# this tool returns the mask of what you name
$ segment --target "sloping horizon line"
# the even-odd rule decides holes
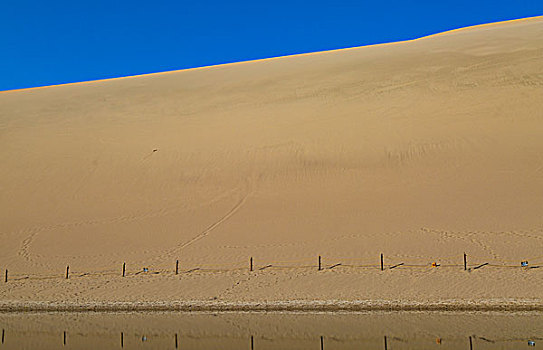
[[[335,49],[277,56],[272,57],[224,63],[188,68],[166,71],[148,73],[108,78],[57,84],[15,89],[1,90],[0,94],[4,93],[17,92],[67,86],[87,84],[142,77],[160,75],[190,71],[201,70],[213,68],[218,68],[249,63],[261,62],[281,59],[314,55],[358,49],[368,47],[375,47],[389,45],[401,44],[413,42],[429,38],[461,31],[489,26],[497,25],[515,22],[526,21],[538,19],[543,19],[543,14],[538,16],[526,17],[502,21],[485,23],[457,28],[412,39],[357,46]]]

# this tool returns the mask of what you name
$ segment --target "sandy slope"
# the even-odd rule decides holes
[[[470,263],[518,265],[525,258],[533,265],[543,264],[543,17],[458,30],[414,41],[81,84],[0,93],[0,269],[9,268],[12,281],[0,284],[0,300],[70,301],[199,300],[263,301],[286,300],[401,300],[406,301],[475,300],[513,298],[543,303],[543,268],[527,270],[486,266],[468,273],[461,268],[463,251],[468,253]],[[377,265],[382,251],[387,263],[428,264],[434,261],[459,267],[401,267],[381,273],[377,268],[338,267],[320,273],[312,267],[279,270],[276,266],[310,266],[322,254],[325,264]],[[258,268],[271,264],[271,268],[250,273],[242,269],[225,272],[200,271],[173,276],[174,260],[179,259],[182,272],[195,268],[247,268],[250,255]],[[122,262],[126,261],[130,275],[145,266],[162,274],[119,277]],[[68,263],[73,273],[69,282],[61,278]],[[85,272],[97,275],[77,277]]]

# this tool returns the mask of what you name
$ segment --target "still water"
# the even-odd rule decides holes
[[[304,349],[310,350],[399,349],[532,349],[543,348],[543,313],[426,313],[422,312],[334,313],[158,313],[0,313],[0,327],[2,331],[1,349],[223,349],[227,350]]]

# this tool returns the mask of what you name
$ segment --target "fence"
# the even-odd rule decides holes
[[[164,274],[189,274],[197,271],[201,272],[220,273],[238,271],[262,271],[268,269],[287,269],[314,268],[318,271],[329,270],[337,268],[358,268],[373,269],[382,271],[400,268],[457,268],[469,272],[483,268],[518,268],[528,270],[543,267],[543,256],[537,257],[531,260],[526,260],[519,259],[517,264],[511,263],[497,264],[479,260],[477,263],[469,262],[465,253],[457,258],[464,263],[457,264],[441,264],[438,260],[421,264],[406,263],[402,262],[386,263],[384,254],[380,254],[379,264],[348,263],[348,258],[328,264],[324,264],[322,256],[317,256],[314,264],[308,263],[307,259],[300,260],[280,261],[258,265],[253,257],[249,258],[246,266],[239,264],[234,266],[216,265],[205,265],[195,266],[184,270],[180,270],[179,260],[176,260],[171,269],[152,269],[145,267],[135,270],[129,271],[125,262],[118,269],[112,269],[89,272],[71,272],[68,264],[64,272],[56,274],[9,274],[9,270],[5,268],[4,283],[13,280],[42,280],[62,278],[66,279],[88,277],[118,276],[125,277],[130,275],[151,274],[159,275]]]

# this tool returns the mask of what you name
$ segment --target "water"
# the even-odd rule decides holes
[[[416,312],[342,313],[138,313],[60,313],[0,313],[0,326],[3,330],[3,337],[0,349],[219,349],[229,350],[304,349],[310,350],[399,349],[532,349],[543,348],[543,313],[432,313]]]

